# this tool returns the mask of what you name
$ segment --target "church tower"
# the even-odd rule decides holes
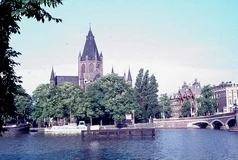
[[[78,58],[78,70],[79,84],[82,89],[86,90],[87,87],[89,83],[93,82],[98,78],[100,78],[103,74],[103,57],[102,52],[99,54],[95,40],[90,26],[88,34],[86,37],[86,40],[82,54],[82,56],[80,51]]]

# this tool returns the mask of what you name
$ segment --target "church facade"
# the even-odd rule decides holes
[[[50,79],[50,84],[55,85],[59,85],[63,83],[68,82],[72,83],[77,86],[80,86],[85,91],[89,84],[95,81],[99,78],[103,76],[103,56],[101,51],[100,54],[99,54],[95,40],[95,38],[92,32],[91,28],[89,28],[89,31],[87,36],[86,37],[86,41],[84,46],[83,53],[79,52],[78,59],[78,75],[76,76],[61,76],[55,75],[54,69],[52,68]],[[132,85],[132,80],[130,71],[129,69],[127,80],[126,79],[125,75],[124,73],[124,78],[127,84]]]

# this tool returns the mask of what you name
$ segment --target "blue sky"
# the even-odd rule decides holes
[[[63,23],[47,22],[43,24],[31,19],[24,18],[20,24],[21,30],[21,35],[12,35],[11,46],[23,54],[16,60],[22,64],[16,68],[16,73],[22,76],[23,86],[30,94],[39,84],[48,83],[51,69],[53,65],[57,75],[77,75],[77,58],[79,51],[83,50],[90,23],[98,46],[98,50],[103,52],[104,60],[104,74],[110,73],[113,66],[115,72],[122,76],[130,68],[134,82],[140,68],[148,69],[150,73],[155,75],[159,84],[159,94],[176,92],[185,80],[189,84],[193,83],[195,77],[201,82],[202,86],[208,84],[216,85],[223,81],[238,81],[238,65],[237,61],[238,57],[238,1],[226,0],[129,0],[68,0],[63,2],[65,4],[55,9],[48,9],[52,15],[63,19]]]

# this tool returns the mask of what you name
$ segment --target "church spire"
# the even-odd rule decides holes
[[[78,57],[79,58],[81,58],[81,52],[80,50]]]
[[[96,60],[101,61],[101,58],[98,51],[97,46],[95,41],[94,36],[92,32],[91,27],[89,29],[88,35],[86,36],[86,40],[84,48],[82,53],[81,60],[81,61],[85,61],[88,57],[88,60]]]
[[[54,80],[55,76],[54,70],[52,65],[51,77],[50,75],[50,80]]]
[[[56,84],[55,79],[55,75],[54,70],[52,65],[52,69],[50,79],[50,84],[55,85]]]
[[[126,83],[130,86],[132,86],[132,79],[131,75],[130,68],[129,69]]]
[[[130,70],[129,68],[127,81],[130,82],[128,81],[132,82],[132,79]]]
[[[114,70],[112,66],[111,74],[114,74]]]

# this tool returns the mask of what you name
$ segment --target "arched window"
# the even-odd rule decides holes
[[[98,69],[100,69],[100,63],[98,63],[97,66]]]
[[[89,66],[89,71],[90,73],[94,71],[94,65],[91,63]]]
[[[82,64],[81,67],[81,72],[84,73],[85,73],[85,64]]]
[[[101,77],[100,74],[97,74],[93,79],[93,81],[97,81],[96,80]]]

